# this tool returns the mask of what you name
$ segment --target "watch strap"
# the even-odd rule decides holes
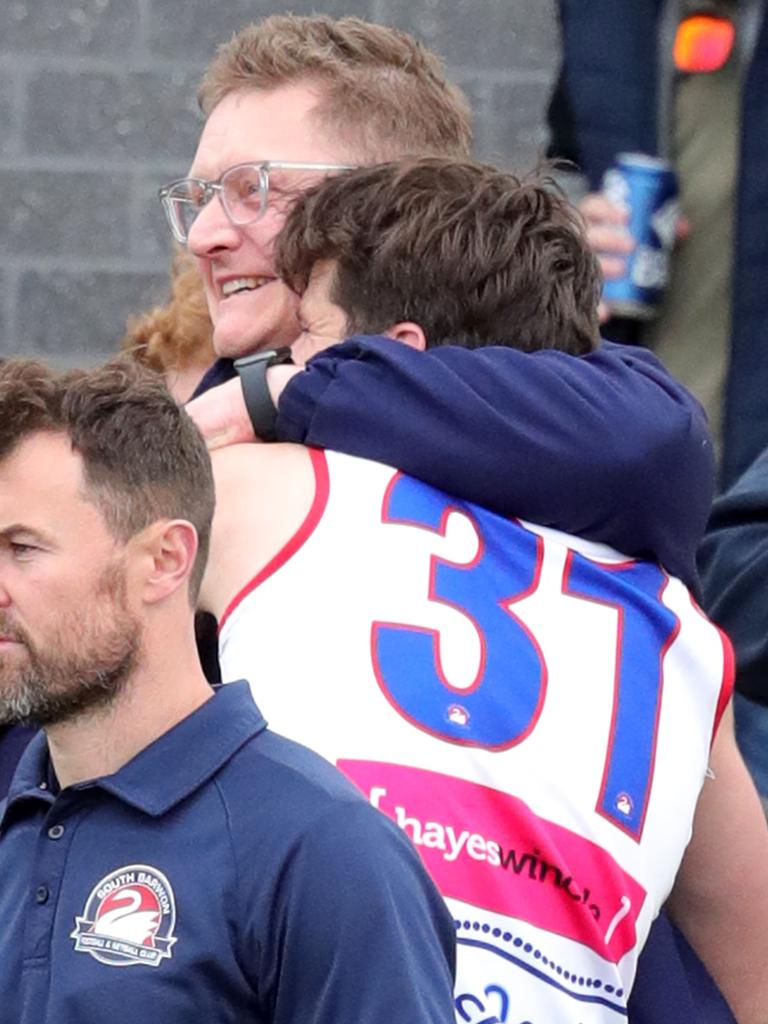
[[[234,366],[239,376],[247,411],[257,437],[266,442],[276,441],[277,409],[271,397],[266,379],[266,371],[271,366],[293,363],[290,347],[283,347],[276,349],[264,350],[242,358],[235,361]]]

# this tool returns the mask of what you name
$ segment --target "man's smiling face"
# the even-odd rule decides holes
[[[270,175],[270,201],[263,216],[249,224],[236,226],[229,221],[217,196],[200,212],[189,232],[189,249],[197,259],[214,328],[213,343],[219,355],[236,358],[262,348],[290,344],[299,332],[296,316],[297,298],[276,276],[273,263],[274,240],[284,221],[291,194],[311,184],[317,177],[317,172],[273,170]],[[225,170],[238,164],[267,160],[329,164],[344,164],[352,162],[340,145],[334,145],[311,115],[318,101],[318,92],[308,85],[293,85],[268,90],[244,90],[228,94],[212,111],[203,130],[189,176],[216,181]]]

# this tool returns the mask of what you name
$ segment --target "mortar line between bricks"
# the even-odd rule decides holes
[[[174,71],[202,73],[200,60],[158,57],[147,52],[116,63],[115,58],[107,58],[76,55],[63,56],[35,53],[7,55],[0,55],[2,66],[11,70],[22,70],[30,76],[40,71],[69,72],[76,76],[85,73],[102,73],[123,77],[136,73],[158,73],[158,61],[162,59],[162,76]],[[501,82],[508,83],[549,80],[553,77],[553,69],[549,66],[535,66],[528,68],[480,68],[476,65],[453,63],[446,59],[446,67],[451,81],[460,76],[485,77]]]
[[[202,73],[200,61],[189,59],[167,58],[145,53],[140,57],[123,54],[108,57],[97,57],[75,54],[61,56],[38,51],[22,52],[11,54],[0,54],[0,61],[3,67],[13,70],[23,70],[31,75],[40,71],[70,71],[74,74],[91,73],[107,73],[117,76],[125,76],[133,72],[144,73],[150,72],[164,76],[175,71]],[[162,72],[157,71],[160,65]]]
[[[177,160],[164,159],[160,161],[112,158],[106,158],[97,152],[77,155],[53,154],[42,156],[36,156],[25,153],[15,159],[5,155],[0,160],[0,172],[10,172],[31,173],[36,171],[47,172],[105,174],[123,174],[127,176],[134,173],[151,175],[172,176],[181,170],[182,174],[189,165],[189,157],[181,157]]]
[[[30,272],[39,272],[43,274],[62,274],[72,278],[99,273],[119,275],[124,274],[153,276],[168,271],[169,257],[137,260],[112,257],[100,259],[88,258],[80,255],[78,251],[70,249],[65,255],[43,257],[30,254],[21,257],[0,255],[0,269],[13,268],[19,277]]]

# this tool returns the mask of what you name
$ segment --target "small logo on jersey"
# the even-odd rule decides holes
[[[75,950],[89,954],[99,962],[113,966],[143,965],[157,967],[164,958],[171,958],[176,917],[174,894],[169,882],[161,872],[147,865],[131,865],[117,869],[99,881],[88,896],[82,916],[76,916],[76,928],[69,936],[75,940]]]
[[[617,810],[622,814],[626,816],[630,816],[633,810],[633,803],[630,797],[627,793],[622,792],[617,797],[615,805]]]
[[[453,704],[448,707],[447,714],[448,721],[461,726],[468,726],[470,719],[470,714],[465,708],[457,704]]]

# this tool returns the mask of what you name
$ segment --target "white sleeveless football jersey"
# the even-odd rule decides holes
[[[630,560],[603,546],[489,513],[377,463],[315,450],[316,501],[297,535],[237,597],[221,619],[220,652],[224,680],[247,678],[271,727],[328,757],[409,835],[453,912],[458,944],[456,1019],[471,1024],[529,1021],[540,1024],[602,1024],[622,1021],[639,951],[670,888],[691,833],[695,803],[704,781],[713,734],[731,690],[730,646],[699,610],[686,587],[653,564]]]

